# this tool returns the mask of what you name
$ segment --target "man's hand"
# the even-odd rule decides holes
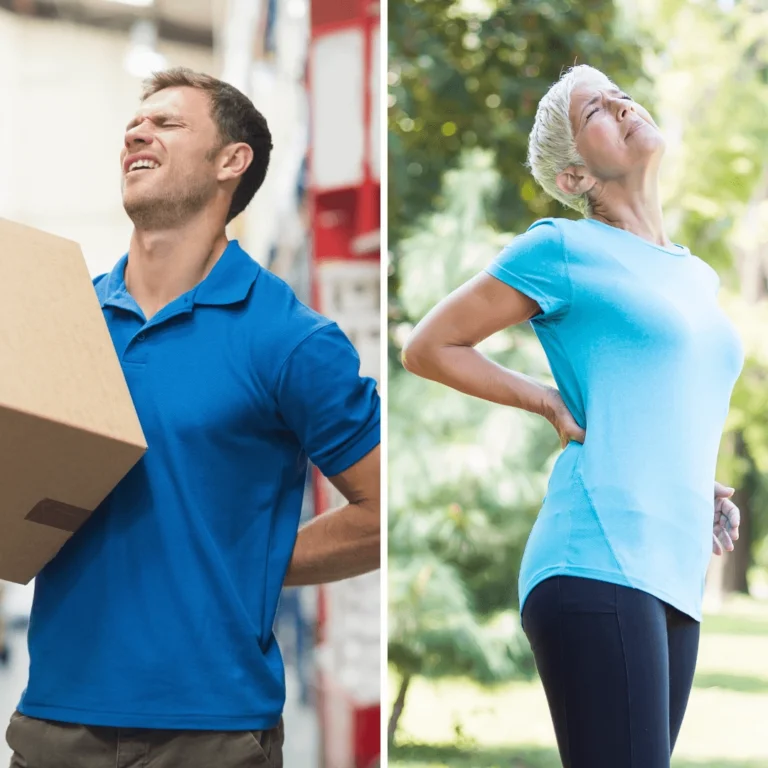
[[[733,551],[734,543],[739,537],[740,513],[738,507],[729,499],[736,490],[723,485],[715,480],[714,497],[713,551],[715,555],[721,556],[725,551]]]

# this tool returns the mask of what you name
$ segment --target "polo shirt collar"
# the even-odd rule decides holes
[[[227,305],[239,302],[246,298],[261,268],[240,246],[238,240],[231,240],[220,258],[206,278],[189,292],[194,304],[203,305]],[[125,285],[124,276],[129,254],[125,254],[115,265],[111,272],[97,284],[96,289],[102,308],[108,305],[130,310],[136,306]]]
[[[130,310],[134,311],[134,305],[124,283],[124,273],[128,258],[128,254],[125,254],[115,265],[110,273],[96,285],[96,291],[102,308],[108,305]]]
[[[238,240],[231,240],[224,252],[207,277],[192,290],[194,303],[201,305],[225,305],[237,303],[245,299],[261,269],[257,262],[250,257],[240,246]]]

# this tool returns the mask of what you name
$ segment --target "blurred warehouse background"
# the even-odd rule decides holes
[[[229,236],[294,287],[301,299],[338,321],[360,351],[363,374],[379,377],[379,100],[379,6],[371,0],[80,0],[0,0],[0,145],[0,216],[80,242],[92,276],[108,271],[127,249],[132,226],[121,205],[119,158],[125,125],[138,105],[141,79],[155,70],[182,65],[225,79],[248,94],[268,119],[276,144],[267,181],[248,209],[230,224]],[[286,659],[288,686],[285,765],[369,768],[379,762],[380,628],[379,573],[317,590],[286,590],[275,627]],[[27,679],[25,631],[34,586],[1,585],[0,652],[0,724],[7,723]],[[309,476],[304,514],[307,518],[338,502],[332,487],[317,476]],[[0,767],[11,757],[3,739],[0,743]]]

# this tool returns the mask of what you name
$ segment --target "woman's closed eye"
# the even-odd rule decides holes
[[[586,117],[586,122],[596,113],[600,110],[600,106],[596,106],[592,111],[590,111]],[[621,93],[619,96],[620,99],[625,100],[633,101],[632,97],[625,93]]]

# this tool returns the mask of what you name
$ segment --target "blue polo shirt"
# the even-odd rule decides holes
[[[738,332],[718,304],[719,275],[684,246],[659,247],[633,234],[594,220],[544,219],[517,238],[488,266],[488,273],[536,300],[543,311],[530,322],[545,352],[562,398],[578,424],[587,431],[583,445],[572,440],[556,459],[543,503],[524,552],[519,579],[520,607],[538,583],[556,574],[584,577],[635,588],[655,596],[696,619],[700,619],[705,578],[712,551],[715,471],[719,446],[733,388],[743,365],[744,351]]]
[[[18,710],[31,717],[91,725],[174,729],[257,730],[277,725],[285,699],[284,668],[272,630],[278,600],[296,538],[309,459],[328,477],[340,474],[361,459],[379,444],[379,402],[374,380],[360,377],[358,354],[338,326],[300,303],[286,283],[262,268],[232,240],[205,280],[147,321],[124,285],[125,255],[110,273],[94,279],[95,287],[148,443],[147,453],[37,578],[29,633],[30,673]]]

